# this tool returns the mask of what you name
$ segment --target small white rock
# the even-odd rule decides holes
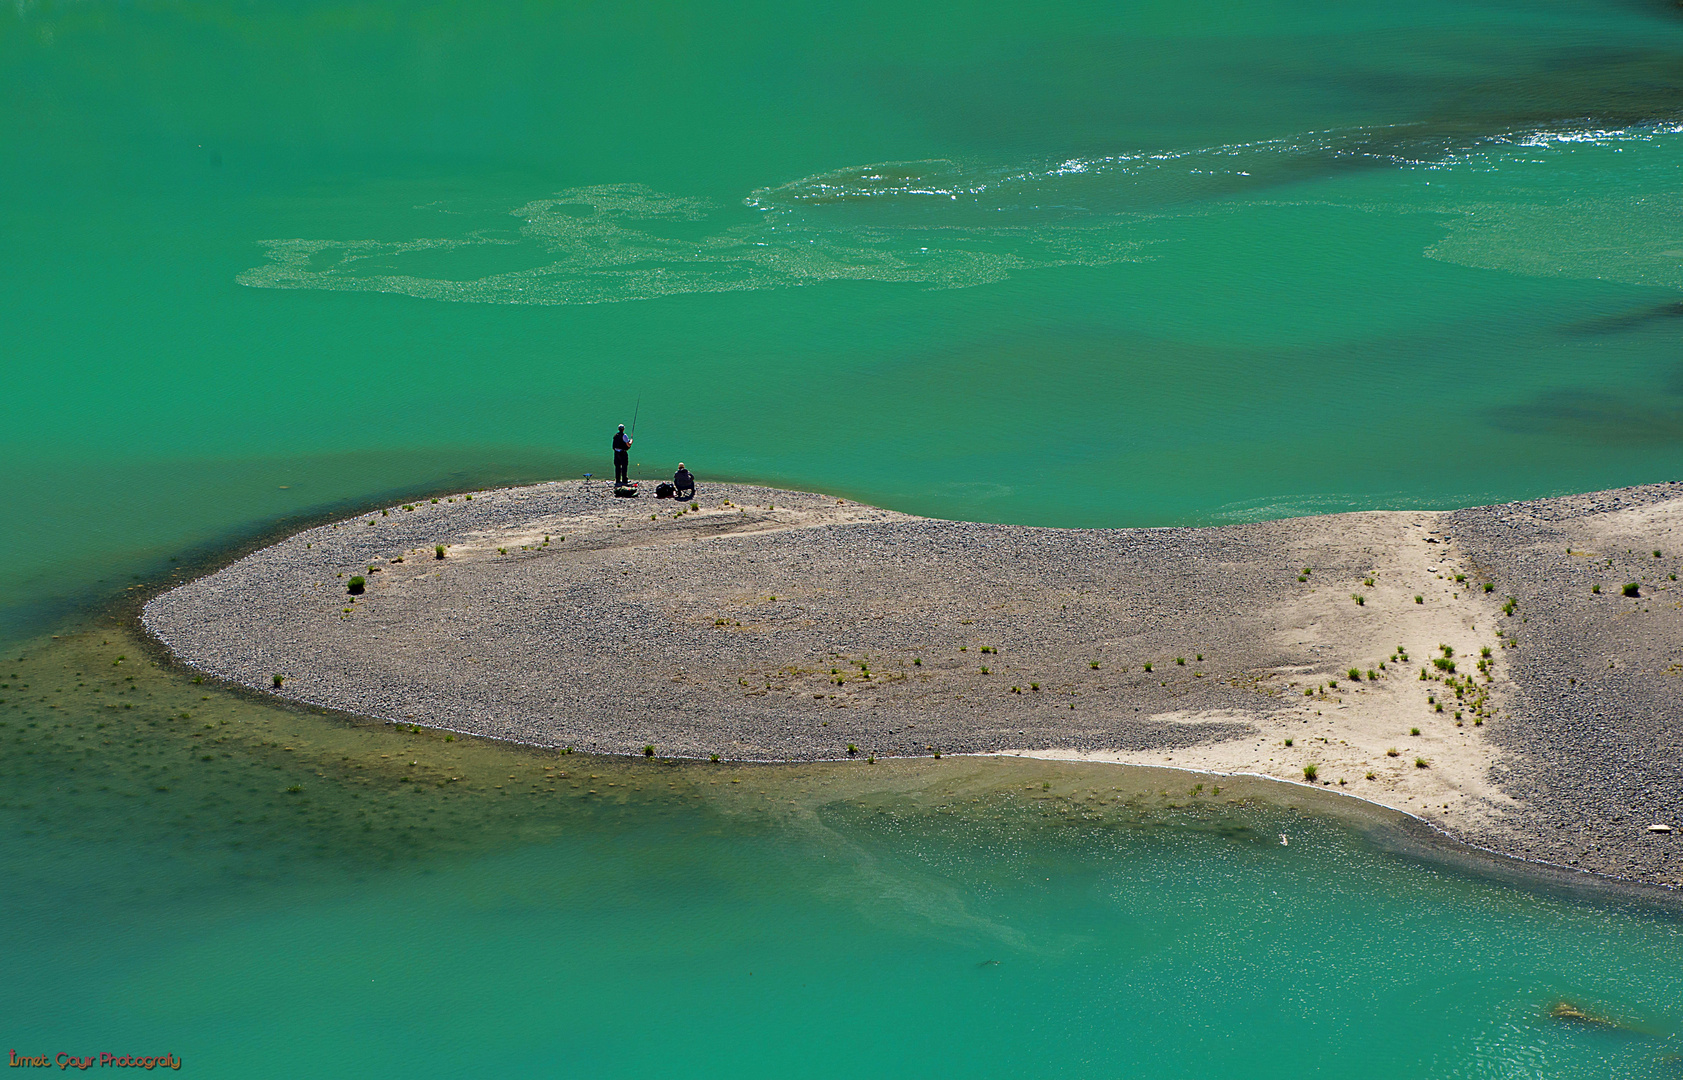
[[[1654,833],[1668,833],[1672,831],[1672,827],[1664,824],[1654,824],[1649,826],[1647,831]]]

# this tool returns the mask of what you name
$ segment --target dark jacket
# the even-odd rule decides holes
[[[691,473],[686,469],[680,469],[674,474],[673,483],[677,491],[693,491],[696,484]]]
[[[613,437],[613,451],[620,453],[627,452],[631,443],[630,438],[622,431],[616,431]]]

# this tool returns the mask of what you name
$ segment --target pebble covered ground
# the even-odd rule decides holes
[[[926,520],[815,494],[736,485],[706,485],[695,503],[615,498],[602,483],[562,482],[411,503],[302,532],[150,601],[143,621],[180,659],[209,675],[290,700],[406,723],[594,752],[750,760],[805,760],[1045,748],[1148,750],[1234,740],[1298,700],[1298,683],[1344,672],[1339,623],[1325,619],[1318,645],[1282,632],[1280,617],[1320,583],[1362,580],[1380,561],[1334,516],[1206,529],[1067,530]],[[1605,551],[1606,518],[1683,496],[1672,485],[1410,518],[1434,528],[1514,606],[1501,620],[1510,641],[1506,714],[1486,730],[1504,752],[1497,779],[1516,804],[1501,820],[1466,824],[1464,838],[1532,859],[1672,883],[1681,874],[1669,834],[1647,832],[1647,818],[1679,812],[1674,657],[1683,629],[1670,599],[1675,561],[1629,542],[1624,556]],[[1591,595],[1588,578],[1630,577],[1632,553],[1645,555],[1651,611],[1638,617],[1620,582]],[[1569,542],[1593,547],[1605,573],[1587,556],[1566,556]],[[1364,620],[1372,610],[1345,603],[1336,619]]]
[[[1492,725],[1489,737],[1506,752],[1496,766],[1496,781],[1524,801],[1523,823],[1488,839],[1499,848],[1522,856],[1624,877],[1683,885],[1683,661],[1683,520],[1683,484],[1669,483],[1459,511],[1440,519],[1469,566],[1481,569],[1514,604],[1503,621],[1505,638],[1517,644],[1503,651],[1513,686],[1512,723]],[[1671,825],[1671,833],[1648,831],[1653,824]]]

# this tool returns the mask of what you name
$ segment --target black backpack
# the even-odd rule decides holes
[[[673,498],[675,493],[674,487],[671,483],[665,482],[658,484],[655,493],[657,498],[662,499],[666,499]]]

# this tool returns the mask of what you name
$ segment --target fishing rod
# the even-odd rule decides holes
[[[631,427],[631,432],[633,439],[636,431],[638,413],[640,413],[640,401],[641,395],[639,395],[634,412],[634,418]]]

